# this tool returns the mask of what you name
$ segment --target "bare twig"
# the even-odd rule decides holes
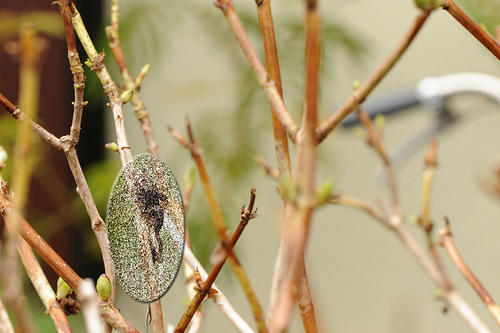
[[[64,312],[57,301],[56,296],[47,279],[30,246],[22,238],[18,236],[18,250],[22,261],[28,275],[33,285],[44,305],[46,310],[50,315],[58,333],[68,333],[72,332],[69,322]]]
[[[59,255],[30,225],[26,220],[20,217],[19,234],[40,256],[60,277],[64,279],[72,289],[78,293],[78,288],[82,279]],[[121,332],[138,332],[131,324],[127,322],[115,308],[109,303],[101,303],[100,307],[102,316],[109,324],[117,329]],[[0,195],[0,212],[8,228],[12,222],[12,205],[5,196]]]
[[[401,215],[401,210],[399,200],[397,180],[393,164],[384,147],[381,140],[381,134],[375,127],[373,123],[368,114],[358,107],[356,110],[358,116],[361,122],[367,133],[367,142],[376,152],[379,156],[382,161],[384,168],[386,172],[393,206],[397,214]]]
[[[256,76],[257,80],[267,97],[276,116],[291,138],[294,142],[298,130],[297,126],[286,108],[274,81],[270,78],[251,43],[245,30],[232,4],[232,0],[217,0],[215,4],[219,8],[221,9],[240,47]]]
[[[102,321],[99,315],[99,296],[95,293],[94,289],[94,285],[91,279],[82,280],[78,289],[79,290],[78,299],[82,305],[82,310],[85,323],[88,332],[97,333],[104,333],[104,326]]]
[[[471,328],[476,332],[491,332],[474,312],[467,303],[453,287],[449,284],[449,280],[439,268],[434,261],[430,259],[422,248],[395,214],[390,218],[385,218],[373,207],[370,204],[358,199],[354,199],[342,200],[343,196],[337,197],[330,202],[337,204],[344,205],[359,209],[378,220],[397,234],[404,245],[410,252],[415,257],[416,261],[423,269],[437,286],[442,289],[444,298]]]
[[[27,119],[32,129],[36,133],[41,137],[41,139],[45,141],[53,146],[58,150],[62,150],[62,146],[58,138],[49,132],[41,126],[34,122],[30,119]],[[26,118],[23,112],[17,107],[4,95],[0,91],[0,103],[9,113],[13,118],[19,121],[24,121]]]
[[[271,9],[271,0],[256,0],[256,2],[260,28],[264,47],[267,71],[268,71],[270,79],[275,82],[276,88],[282,100],[283,98],[281,76],[275,34]],[[277,117],[276,112],[271,105],[276,156],[278,163],[278,169],[280,173],[289,172],[290,170],[290,159],[288,145],[288,141],[285,130]]]
[[[214,190],[209,177],[201,151],[196,143],[189,119],[186,119],[186,124],[189,140],[185,139],[180,133],[170,128],[167,129],[174,139],[184,147],[190,150],[192,157],[196,164],[204,192],[209,205],[211,216],[220,239],[227,242],[226,228],[222,213],[216,199]],[[265,327],[265,322],[263,312],[254,290],[247,275],[235,253],[228,249],[231,268],[236,276],[243,289],[252,309],[253,316],[260,327]]]
[[[431,12],[420,12],[416,17],[410,28],[405,34],[402,39],[395,48],[371,75],[363,85],[351,95],[341,107],[317,128],[318,142],[320,142],[350,113],[354,111],[357,105],[361,104],[373,90],[382,80],[399,60],[406,51],[418,33],[429,16]]]
[[[81,43],[85,50],[90,60],[91,69],[96,73],[109,100],[113,115],[115,126],[118,148],[122,164],[126,164],[132,157],[131,151],[128,142],[125,129],[123,115],[122,104],[116,84],[112,79],[103,62],[104,58],[104,54],[97,52],[93,43],[88,33],[80,15],[74,4],[72,4],[71,11],[73,25]]]
[[[254,332],[241,316],[236,312],[223,293],[214,283],[211,287],[218,292],[213,294],[212,298],[214,302],[219,309],[233,324],[238,331],[244,333],[252,333]],[[189,264],[192,269],[197,269],[199,272],[202,279],[205,280],[207,279],[208,275],[194,255],[189,247],[185,247],[184,254],[184,260]]]
[[[454,0],[443,0],[443,9],[447,11],[451,15],[466,29],[493,54],[496,58],[500,60],[500,44],[475,22],[456,4]]]
[[[315,131],[317,123],[319,84],[320,52],[320,18],[317,0],[307,0],[306,5],[306,15],[305,19],[306,33],[306,72],[305,109],[301,127],[296,137],[297,148],[293,173],[293,179],[297,187],[299,195],[298,201],[300,204],[296,207],[291,206],[289,228],[285,232],[290,234],[282,240],[285,241],[283,256],[278,256],[277,260],[282,261],[280,269],[274,274],[282,277],[275,278],[283,281],[277,290],[272,290],[278,294],[275,307],[275,312],[269,320],[269,328],[271,332],[281,332],[288,326],[294,305],[297,300],[296,292],[301,290],[300,285],[304,286],[305,281],[300,282],[301,274],[305,274],[304,255],[311,217],[315,206],[315,190],[314,185],[316,162],[316,150],[317,140]],[[302,316],[305,326],[313,331],[317,331],[314,315],[314,308],[311,302],[304,308],[311,313]],[[308,288],[301,291],[309,294],[302,299],[310,299]]]
[[[105,225],[98,211],[87,183],[77,155],[76,149],[79,139],[83,109],[85,104],[84,99],[85,78],[82,65],[78,54],[72,21],[72,15],[69,0],[59,0],[57,3],[59,6],[65,29],[69,65],[73,78],[74,91],[73,116],[69,136],[65,136],[60,139],[71,171],[75,180],[79,194],[83,202],[91,221],[91,225],[97,239],[103,260],[105,272],[111,283],[112,291],[110,302],[113,303],[115,298],[115,276],[108,239],[107,240]]]
[[[441,244],[444,248],[455,265],[484,303],[491,314],[500,326],[500,308],[485,288],[470,269],[460,255],[453,240],[449,221],[446,218],[446,227],[438,231],[441,240]]]
[[[124,89],[133,92],[131,99],[132,106],[138,120],[145,139],[148,152],[153,155],[158,155],[158,146],[153,134],[151,122],[147,110],[139,93],[140,86],[147,70],[141,72],[137,82],[133,79],[131,75],[125,59],[121,45],[119,34],[119,7],[118,0],[113,0],[111,6],[111,25],[106,27],[106,33],[109,43],[112,52],[121,74],[124,85]],[[145,68],[150,68],[147,64]]]
[[[447,289],[452,289],[452,283],[444,272],[444,268],[442,264],[440,256],[436,246],[436,242],[434,241],[432,232],[434,227],[433,223],[430,217],[430,202],[431,192],[437,161],[436,155],[437,153],[437,140],[432,140],[429,146],[429,150],[425,157],[425,167],[423,175],[422,184],[421,211],[421,215],[419,221],[418,221],[425,233],[429,250],[437,267],[445,278],[444,282],[448,285]]]
[[[191,319],[203,300],[209,293],[214,282],[230,253],[249,221],[257,216],[256,211],[254,211],[254,207],[256,192],[254,188],[251,191],[250,200],[247,208],[242,207],[241,215],[241,219],[239,224],[228,243],[226,244],[224,240],[222,242],[223,246],[223,250],[222,256],[212,269],[206,280],[200,285],[188,308],[183,315],[176,328],[175,332],[184,332],[188,325]]]

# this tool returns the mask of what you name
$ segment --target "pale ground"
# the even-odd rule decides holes
[[[325,207],[315,214],[307,251],[308,267],[312,291],[320,324],[324,332],[467,332],[468,328],[453,311],[442,315],[442,304],[432,298],[433,285],[406,250],[394,236],[374,221],[355,211],[336,207]],[[456,242],[462,254],[494,297],[500,298],[499,225],[500,203],[488,197],[478,186],[478,180],[489,172],[494,156],[498,155],[500,112],[499,106],[477,97],[460,97],[455,100],[456,109],[468,119],[439,139],[439,167],[433,193],[432,216],[441,227],[444,214],[450,217]],[[234,47],[231,53],[206,40],[204,26],[192,20],[185,13],[188,26],[169,49],[168,61],[153,69],[144,86],[143,96],[150,110],[163,159],[180,177],[191,163],[188,153],[179,150],[166,133],[166,123],[182,130],[184,115],[191,115],[194,120],[199,112],[231,112],[232,74],[224,71],[228,53],[236,57],[240,56]],[[416,12],[410,0],[374,0],[340,1],[321,1],[324,17],[338,17],[365,37],[372,52],[361,67],[345,66],[339,60],[335,77],[324,77],[322,119],[351,92],[353,80],[363,80],[383,58],[408,27]],[[377,92],[415,83],[424,76],[466,71],[478,71],[500,76],[500,67],[497,61],[446,13],[437,11],[429,20],[409,52],[380,86]],[[232,189],[241,204],[234,207],[234,220],[238,219],[239,206],[248,200],[248,189],[255,184],[258,192],[257,203],[260,215],[247,229],[236,248],[263,304],[267,306],[272,269],[279,242],[278,226],[281,212],[275,209],[280,206],[274,183],[265,177],[258,177],[259,181],[244,182],[240,189]],[[320,150],[326,161],[319,166],[319,183],[334,177],[338,190],[373,202],[386,192],[385,187],[373,179],[379,164],[373,153],[349,131],[339,131],[329,138]],[[420,151],[398,171],[404,211],[407,216],[419,210],[421,170],[424,151]],[[388,119],[385,138],[390,150],[433,121],[426,109],[419,109],[412,113]],[[176,324],[183,311],[184,283],[181,275],[163,300],[165,322]],[[460,291],[489,327],[495,328],[495,324],[477,297],[447,260],[447,268]],[[250,309],[238,285],[224,278],[218,282],[237,310],[253,325]],[[118,304],[125,316],[143,331],[146,307],[122,294],[118,298]],[[207,314],[202,332],[233,332],[233,327],[209,302],[204,308]],[[128,133],[136,154],[144,150],[141,135],[131,113],[126,117]],[[274,0],[275,12],[295,6],[297,11],[303,10],[300,1],[289,2]],[[273,146],[269,144],[260,154],[274,163]],[[291,332],[301,331],[298,317],[293,320]],[[409,229],[420,239],[420,230],[409,225]],[[211,6],[211,0],[200,1],[199,6]],[[209,171],[218,168],[207,159]],[[214,129],[214,134],[225,135],[223,130]],[[249,0],[244,6],[254,6]],[[221,15],[220,24],[225,25]]]

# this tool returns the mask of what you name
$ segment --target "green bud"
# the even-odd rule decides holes
[[[105,148],[113,152],[118,152],[119,150],[119,146],[114,142],[110,142],[112,143],[107,143],[105,144]]]
[[[291,175],[286,174],[279,178],[278,187],[281,194],[286,201],[292,202],[296,200],[297,193],[297,189],[295,184],[290,176]]]
[[[133,90],[126,90],[121,94],[120,99],[122,102],[124,104],[128,102],[129,102],[133,95]]]
[[[329,180],[326,182],[318,188],[316,190],[316,198],[318,202],[318,204],[322,204],[328,201],[332,196],[332,194],[334,186],[334,182],[333,180]]]
[[[103,301],[106,301],[111,297],[112,289],[111,283],[109,279],[106,274],[101,274],[97,281],[96,286],[97,291],[99,295]]]
[[[143,76],[147,75],[148,71],[149,72],[151,65],[148,63],[144,65],[140,71],[140,74],[139,75]]]
[[[442,7],[444,3],[443,4],[443,0],[414,0],[416,6],[421,9],[427,11],[433,10],[439,7]]]
[[[0,164],[4,164],[6,163],[8,158],[8,154],[6,150],[1,146],[0,147]]]
[[[58,300],[66,298],[71,292],[72,290],[70,286],[60,277],[59,277],[57,281],[57,291],[56,296]]]
[[[92,64],[92,63],[90,59],[87,59],[84,63],[86,66],[90,68]]]
[[[192,166],[185,172],[184,177],[184,183],[187,188],[193,188],[196,182],[196,168],[193,166]]]
[[[353,85],[353,89],[356,90],[358,90],[360,88],[360,84],[361,85],[359,80],[355,80],[357,81],[354,81]]]

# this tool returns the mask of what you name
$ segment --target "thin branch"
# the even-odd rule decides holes
[[[116,293],[115,282],[115,273],[105,227],[103,220],[99,213],[87,183],[77,155],[76,149],[79,139],[83,109],[85,104],[84,99],[85,78],[82,66],[76,45],[76,41],[72,21],[72,15],[69,0],[59,0],[57,3],[59,6],[65,29],[69,65],[73,78],[74,93],[73,114],[69,136],[65,136],[60,139],[71,171],[75,180],[79,194],[83,202],[91,221],[92,229],[96,236],[103,260],[105,272],[111,283],[112,291],[110,301],[113,305]]]
[[[42,140],[43,140],[55,147],[57,149],[62,151],[62,146],[58,138],[36,123],[30,119],[27,119],[31,126],[32,130],[40,136]],[[22,121],[26,120],[26,117],[22,111],[17,107],[4,95],[0,91],[0,103],[9,113],[13,118],[17,120],[22,122]]]
[[[388,228],[392,228],[392,225],[388,219],[383,216],[370,204],[362,200],[355,198],[339,194],[331,196],[333,197],[328,201],[332,204],[349,207],[361,210],[381,223]]]
[[[82,279],[59,255],[30,225],[24,218],[20,218],[19,234],[40,256],[60,277],[64,279],[73,290],[78,294],[78,288]],[[134,332],[138,332],[133,326],[124,319],[118,311],[114,308],[112,304],[103,302],[100,306],[102,317],[113,327],[120,331],[129,333]],[[4,195],[0,195],[0,213],[8,228],[12,223],[12,205]]]
[[[161,299],[159,299],[149,304],[152,321],[152,329],[153,333],[163,333],[164,331],[163,315],[161,303]]]
[[[75,147],[78,142],[81,128],[81,122],[84,105],[85,76],[76,45],[74,31],[71,20],[71,10],[69,6],[69,0],[59,0],[57,3],[59,7],[63,21],[65,30],[69,67],[73,77],[74,94],[73,111],[73,117],[69,136],[71,145]]]
[[[265,52],[266,66],[270,78],[275,84],[281,99],[283,99],[282,85],[278,55],[271,9],[271,0],[256,0],[257,10],[260,28]],[[275,111],[271,105],[276,156],[278,163],[278,169],[281,174],[285,172],[290,172],[290,160],[288,144],[288,140],[286,135],[286,131],[281,124]]]
[[[434,261],[430,259],[422,248],[409,232],[401,221],[398,216],[394,215],[390,218],[385,218],[373,207],[369,204],[361,200],[351,198],[345,201],[341,199],[333,198],[332,203],[349,206],[355,208],[360,209],[381,222],[386,226],[396,233],[404,245],[415,258],[417,262],[437,286],[442,289],[444,298],[468,325],[476,332],[491,332],[474,312],[467,303],[453,287],[448,282],[449,280],[439,268]]]
[[[484,303],[490,313],[498,324],[500,325],[500,308],[485,288],[470,269],[460,255],[453,240],[449,222],[446,218],[446,227],[440,230],[439,234],[441,241],[441,245],[445,248],[447,253],[455,265]]]
[[[67,317],[57,301],[56,296],[47,279],[30,246],[22,238],[18,236],[18,250],[22,261],[28,275],[34,287],[43,303],[48,314],[50,314],[58,333],[68,333],[72,332],[70,325],[68,321]]]
[[[60,140],[45,130],[42,133],[36,130],[42,128],[30,120],[33,130],[43,138],[51,137],[51,140],[45,140],[58,149],[65,150],[66,157],[77,186],[78,192],[84,204],[91,221],[91,225],[98,241],[107,275],[111,282],[114,283],[114,269],[112,263],[111,255],[104,222],[99,213],[96,206],[87,183],[76,152],[70,139],[70,136],[63,136]],[[12,110],[17,110],[17,114],[21,117],[13,117],[20,121],[24,120],[24,115],[22,111],[11,103],[5,96],[0,93],[0,101],[12,115]],[[112,300],[116,290],[113,287]],[[45,136],[45,133],[50,136]]]
[[[123,116],[122,104],[116,84],[112,79],[103,62],[104,58],[104,54],[97,52],[93,43],[88,33],[80,15],[74,4],[72,4],[71,11],[73,25],[78,37],[90,60],[91,69],[96,73],[100,81],[104,91],[108,98],[112,110],[116,133],[118,148],[122,164],[126,164],[132,157],[126,134]]]
[[[137,82],[135,81],[131,75],[125,59],[120,40],[119,33],[119,7],[118,0],[113,0],[111,6],[111,25],[106,27],[106,34],[112,52],[121,74],[125,90],[133,91],[133,94],[131,100],[132,106],[139,123],[145,139],[148,152],[153,155],[158,155],[158,146],[154,137],[151,123],[148,112],[140,95],[139,89],[145,74],[142,70]]]
[[[401,210],[399,200],[398,188],[397,179],[394,168],[393,164],[384,147],[382,143],[381,137],[381,133],[376,129],[373,123],[368,114],[358,107],[356,110],[358,116],[361,122],[367,133],[367,142],[376,152],[382,161],[387,177],[392,200],[392,204],[397,214],[401,215]]]
[[[230,320],[238,331],[244,333],[252,333],[254,332],[241,316],[236,312],[223,293],[214,283],[211,287],[217,291],[217,292],[213,294],[212,299],[221,312]],[[184,252],[184,259],[189,265],[193,270],[198,270],[202,279],[205,280],[209,277],[207,273],[192,252],[190,248],[186,246]]]
[[[406,51],[418,33],[429,16],[431,12],[425,12],[421,11],[416,17],[410,28],[405,34],[402,39],[395,48],[371,75],[363,85],[351,95],[341,107],[318,127],[316,131],[318,136],[318,142],[320,142],[348,115],[355,110],[356,106],[361,104],[395,65]]]
[[[270,77],[266,71],[262,63],[259,59],[255,50],[251,43],[245,30],[232,4],[232,0],[217,0],[215,4],[217,7],[221,9],[240,47],[256,76],[258,82],[264,91],[272,108],[280,122],[285,129],[292,140],[295,141],[295,137],[298,131],[297,126],[286,108],[275,83]]]
[[[500,44],[483,29],[468,16],[453,0],[443,0],[443,9],[447,11],[451,15],[466,29],[481,43],[500,61]]]
[[[184,332],[188,325],[191,319],[203,300],[208,295],[215,280],[232,250],[249,221],[257,216],[256,211],[254,211],[254,207],[256,192],[254,188],[250,191],[250,200],[247,208],[242,207],[241,214],[241,219],[239,224],[233,235],[227,244],[222,240],[223,250],[222,255],[218,262],[214,265],[210,273],[207,278],[199,287],[189,306],[186,310],[178,324],[175,330],[175,333]]]
[[[195,184],[196,176],[194,166],[185,173],[184,180],[184,189],[183,193],[184,211],[186,217],[189,210],[192,192]],[[184,268],[186,292],[189,300],[192,300],[196,294],[195,287],[196,289],[196,279],[195,275],[200,275],[198,271],[194,269],[185,261],[183,264]],[[189,333],[196,333],[200,330],[204,315],[200,307],[194,314],[187,331]],[[190,237],[188,229],[186,227],[186,234],[185,247],[191,249]]]
[[[290,233],[283,240],[283,253],[276,259],[282,262],[275,265],[280,268],[275,271],[273,279],[282,281],[281,285],[274,291],[278,296],[275,304],[270,304],[275,308],[274,313],[269,320],[269,329],[273,332],[281,332],[288,327],[294,305],[297,301],[297,291],[301,291],[300,285],[304,285],[304,279],[301,283],[301,274],[305,274],[304,254],[309,231],[309,226],[315,205],[315,189],[316,149],[317,143],[316,132],[318,107],[320,56],[320,18],[317,0],[307,0],[305,20],[306,38],[305,62],[306,70],[305,95],[305,110],[303,115],[302,124],[296,138],[297,147],[295,159],[295,166],[293,172],[293,178],[298,190],[300,204],[296,207],[290,206],[290,222],[284,232]],[[314,308],[311,303],[303,306],[311,313],[302,316],[305,326],[313,331],[317,331],[314,315]],[[310,299],[310,295],[305,295],[303,299]],[[308,287],[301,292],[309,293]]]
[[[429,150],[425,157],[425,167],[423,175],[422,184],[421,211],[421,215],[418,222],[425,232],[429,250],[437,267],[445,278],[445,282],[448,286],[444,287],[451,290],[452,284],[447,275],[445,274],[441,259],[434,240],[432,232],[434,227],[433,223],[430,217],[430,202],[431,192],[437,161],[436,155],[437,155],[437,140],[432,140],[429,146]]]
[[[221,241],[227,241],[226,228],[220,207],[217,202],[214,190],[207,172],[204,160],[200,149],[195,141],[194,136],[189,119],[186,119],[186,124],[189,141],[178,132],[168,127],[169,132],[176,141],[184,147],[190,150],[192,157],[196,164],[203,188],[210,210],[211,215],[217,232]],[[248,277],[239,260],[234,252],[230,251],[229,256],[231,268],[236,276],[243,289],[252,309],[253,316],[259,327],[265,327],[265,321],[262,309]]]

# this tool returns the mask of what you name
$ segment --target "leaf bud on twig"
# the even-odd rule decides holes
[[[57,287],[56,298],[59,300],[66,298],[72,291],[71,287],[60,277],[59,277],[57,281]]]
[[[105,144],[105,148],[113,152],[117,152],[119,151],[119,147],[117,143],[113,142],[109,143],[107,143]]]
[[[100,297],[103,301],[107,301],[110,297],[112,292],[112,288],[111,283],[109,279],[106,274],[101,274],[97,281],[96,286],[97,293],[98,293]]]

